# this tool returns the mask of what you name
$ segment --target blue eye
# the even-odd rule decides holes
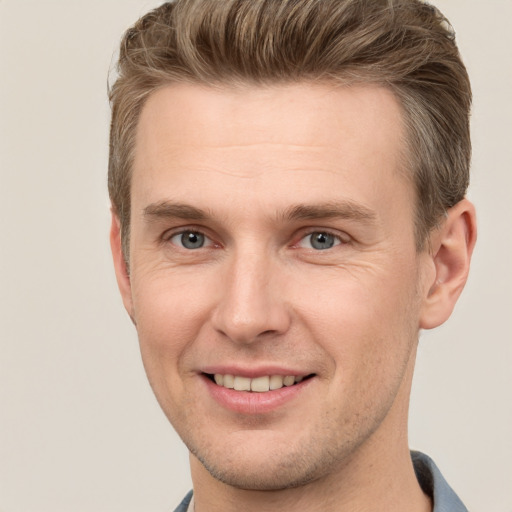
[[[205,246],[207,239],[204,234],[198,232],[192,231],[184,231],[186,232],[179,233],[171,237],[170,241],[174,244],[190,250],[199,249]]]
[[[339,238],[336,236],[327,232],[313,232],[308,235],[301,240],[300,245],[302,247],[308,248],[312,248],[316,250],[324,250],[329,249],[341,243]]]

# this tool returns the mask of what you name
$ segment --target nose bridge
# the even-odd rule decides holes
[[[289,325],[289,315],[286,309],[286,302],[279,284],[279,271],[276,259],[267,248],[253,248],[248,243],[247,247],[239,247],[231,256],[219,297],[219,301],[214,316],[215,328],[233,341],[241,343],[250,343],[259,339],[264,335],[278,334],[286,331]]]

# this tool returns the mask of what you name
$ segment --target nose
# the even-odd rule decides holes
[[[216,330],[234,342],[241,344],[250,344],[259,340],[280,335],[288,330],[291,320],[284,289],[279,270],[269,257],[262,255],[244,255],[240,254],[227,267],[219,293],[219,298],[212,316],[213,325]]]

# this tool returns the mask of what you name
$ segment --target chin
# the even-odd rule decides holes
[[[274,463],[259,464],[257,468],[254,464],[238,464],[232,461],[228,464],[224,464],[217,462],[212,464],[203,458],[199,460],[212,477],[228,485],[239,489],[261,491],[272,491],[288,489],[303,486],[319,478],[317,468],[305,467],[302,465],[291,467],[286,462],[281,459],[277,459]]]
[[[199,461],[212,477],[221,482],[238,489],[261,491],[271,491],[288,489],[303,486],[320,478],[331,470],[335,462],[329,453],[320,453],[320,450],[313,450],[304,443],[297,443],[295,446],[281,442],[281,448],[273,442],[259,444],[259,448],[252,450],[242,447],[240,442],[237,447],[232,445],[228,448],[219,450],[217,446],[207,449],[188,446],[189,450]]]

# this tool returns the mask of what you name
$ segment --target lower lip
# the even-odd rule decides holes
[[[222,406],[232,411],[247,415],[254,415],[272,412],[293,400],[306,389],[314,378],[313,377],[291,386],[265,392],[257,392],[237,391],[220,386],[213,382],[207,377],[202,374],[202,378],[206,385],[211,396]]]

